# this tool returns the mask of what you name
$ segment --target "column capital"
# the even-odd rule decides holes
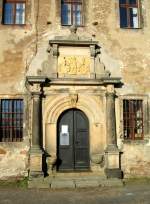
[[[115,92],[106,92],[106,97],[115,98],[116,95]]]
[[[116,92],[115,91],[115,89],[114,84],[107,84],[106,88],[107,92],[112,93]]]
[[[47,77],[45,76],[27,76],[27,78],[26,78],[28,83],[31,85],[35,84],[33,83],[41,84],[45,83],[47,81]]]
[[[32,94],[33,95],[39,97],[37,96],[41,95],[42,91],[41,90],[41,84],[35,83],[31,86],[30,87],[29,89]]]
[[[41,95],[42,91],[41,90],[43,84],[47,82],[47,77],[45,76],[27,76],[26,81],[27,79],[28,84],[30,85],[29,88],[30,92],[34,95],[36,96]]]

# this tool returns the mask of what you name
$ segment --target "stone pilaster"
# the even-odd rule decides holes
[[[30,177],[39,176],[43,176],[42,165],[42,156],[43,154],[41,141],[42,139],[42,132],[41,128],[42,126],[41,124],[42,120],[41,116],[42,118],[41,110],[42,112],[41,101],[41,97],[42,91],[41,93],[42,84],[45,82],[46,78],[44,77],[28,77],[27,80],[30,86],[30,91],[32,95],[32,136],[30,152]]]
[[[106,123],[107,139],[107,149],[109,150],[116,149],[117,147],[116,130],[116,126],[115,109],[115,94],[114,92],[110,93],[112,92],[107,92],[106,95]]]
[[[95,45],[90,45],[90,49],[91,61],[90,73],[90,77],[93,78],[95,78],[95,62],[96,50]]]
[[[41,127],[40,121],[41,117],[40,119],[41,113],[41,92],[35,92],[37,93],[32,93],[33,103],[33,107],[32,112],[33,110],[32,117],[33,117],[32,124],[32,148],[34,152],[34,150],[37,151],[41,151],[40,142],[40,125]]]
[[[57,71],[58,67],[58,57],[59,53],[58,48],[58,44],[53,44],[53,70],[54,68],[53,73],[53,77],[57,78],[58,73],[58,69]]]
[[[108,178],[109,177],[114,177],[121,178],[122,176],[122,172],[120,168],[121,167],[120,162],[120,152],[117,146],[116,126],[115,107],[115,93],[113,85],[109,85],[107,86],[106,101],[106,128],[107,142],[107,146],[105,151],[106,165],[105,171]]]

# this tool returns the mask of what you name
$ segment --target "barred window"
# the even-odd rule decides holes
[[[124,139],[133,139],[131,140],[139,139],[143,139],[143,105],[143,101],[141,100],[123,100],[123,116],[124,134]]]
[[[3,24],[11,25],[12,24],[21,25],[25,24],[25,0],[4,0],[3,9]]]
[[[0,102],[0,142],[9,142],[22,141],[23,135],[23,100],[21,99],[1,99]]]
[[[74,25],[79,26],[83,24],[83,5],[82,0],[61,0],[61,24],[64,25]]]
[[[120,27],[123,28],[139,28],[140,26],[140,15],[139,0],[119,0],[120,14]]]

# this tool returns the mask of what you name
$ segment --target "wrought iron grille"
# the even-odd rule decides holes
[[[124,134],[124,139],[133,139],[131,140],[139,139],[143,139],[143,105],[143,101],[141,100],[123,100],[123,116]]]
[[[23,135],[23,100],[21,99],[1,99],[0,102],[0,142],[9,142],[22,141]]]

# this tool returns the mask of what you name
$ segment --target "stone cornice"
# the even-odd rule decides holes
[[[41,84],[46,83],[47,79],[47,77],[45,76],[27,76],[26,78],[28,83],[32,85],[35,84]]]
[[[121,79],[120,77],[105,77],[107,78],[104,77],[100,79],[105,83],[103,84],[122,84]]]
[[[78,79],[62,78],[64,79],[60,78],[56,78],[58,79],[49,79],[50,82],[48,82],[52,85],[83,85],[83,86],[85,85],[98,86],[110,84],[118,85],[122,85],[121,78],[109,78],[93,79],[87,79],[81,78],[83,79]]]
[[[70,39],[66,40],[64,39],[60,39],[58,40],[50,40],[49,43],[50,44],[67,45],[75,45],[80,46],[78,45],[82,46],[97,45],[98,43],[98,41],[86,40],[87,41],[79,40],[68,40]]]
[[[117,86],[118,85],[122,85],[121,78],[111,77],[98,79],[94,79],[80,78],[81,79],[73,78],[49,78],[45,76],[27,76],[27,81],[30,85],[39,84],[59,85],[80,85],[87,86],[85,85],[94,86],[98,86],[112,84]]]

